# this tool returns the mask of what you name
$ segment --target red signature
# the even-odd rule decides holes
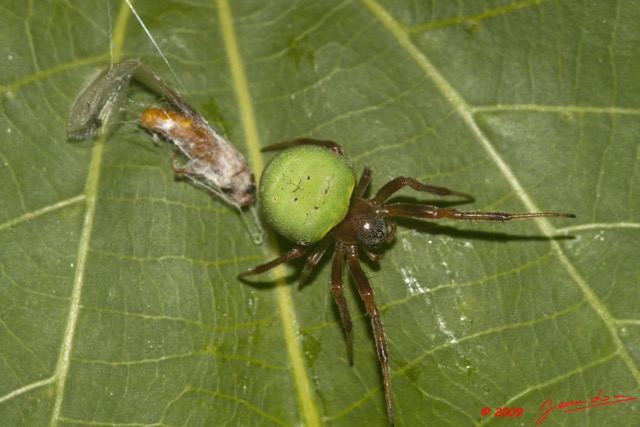
[[[602,396],[602,390],[601,387],[598,391],[597,395],[591,397],[586,400],[573,400],[561,401],[556,405],[554,405],[552,399],[548,398],[540,407],[539,410],[543,411],[536,420],[537,425],[542,423],[550,412],[555,409],[564,409],[564,412],[570,412],[595,407],[628,401],[637,400],[637,397],[630,397],[620,394],[614,394],[612,397],[608,396]]]

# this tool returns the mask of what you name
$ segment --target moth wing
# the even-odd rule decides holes
[[[68,137],[72,140],[81,140],[97,136],[105,132],[108,128],[113,118],[113,113],[118,111],[118,107],[124,98],[133,73],[143,65],[139,59],[130,59],[114,65],[96,74],[85,83],[72,103],[70,108],[67,126]]]

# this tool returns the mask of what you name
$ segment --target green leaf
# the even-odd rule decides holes
[[[272,154],[259,152],[261,146],[302,136],[339,141],[359,173],[365,165],[373,170],[373,190],[400,174],[475,195],[476,203],[456,205],[457,209],[574,212],[579,218],[498,223],[399,221],[398,234],[379,265],[363,261],[382,312],[389,348],[397,425],[534,424],[543,401],[583,400],[595,395],[639,397],[640,167],[640,96],[640,7],[637,2],[520,1],[510,2],[243,1],[135,2],[136,8],[179,77],[177,81],[123,2],[88,1],[3,2],[1,24],[0,203],[0,419],[7,425],[385,425],[387,421],[379,369],[368,320],[354,290],[347,293],[354,321],[355,366],[348,365],[345,341],[328,287],[330,264],[325,262],[302,290],[294,283],[301,263],[241,282],[235,276],[291,247],[271,234],[267,245],[254,247],[235,210],[173,174],[169,146],[155,143],[135,126],[135,113],[155,98],[135,87],[121,126],[108,137],[84,144],[68,143],[65,130],[69,106],[86,78],[109,64],[112,39],[114,60],[138,57],[170,82],[247,156],[257,175]],[[637,400],[569,412],[552,410],[543,425],[631,425],[637,417]],[[492,416],[498,407],[524,408],[519,418]],[[439,202],[408,190],[400,196]]]

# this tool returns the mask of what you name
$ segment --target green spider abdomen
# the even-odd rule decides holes
[[[302,145],[287,149],[272,159],[264,169],[260,182],[259,193],[262,209],[266,219],[277,232],[288,239],[299,244],[308,244],[318,241],[345,218],[349,208],[351,195],[355,186],[356,179],[351,165],[345,158],[326,148],[310,145]]]

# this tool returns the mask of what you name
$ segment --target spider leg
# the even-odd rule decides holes
[[[314,145],[324,147],[342,156],[344,155],[343,149],[341,145],[335,142],[327,140],[317,140],[309,138],[301,138],[288,141],[285,141],[269,145],[262,148],[261,151],[273,151],[300,145]]]
[[[400,176],[390,181],[382,187],[370,201],[378,204],[382,204],[386,200],[393,194],[403,188],[408,186],[417,191],[426,192],[442,196],[448,196],[453,195],[462,197],[470,201],[474,200],[473,196],[464,193],[448,189],[449,188],[435,186],[424,184],[412,178],[404,177]]]
[[[362,196],[366,189],[369,185],[371,181],[371,171],[369,168],[365,168],[361,176],[353,193],[353,197],[362,197]]]
[[[366,310],[371,319],[374,335],[376,349],[382,372],[385,396],[390,426],[394,424],[394,419],[391,394],[391,385],[388,350],[382,323],[380,313],[374,299],[374,294],[367,278],[360,265],[357,249],[356,245],[347,245],[347,259],[350,272],[352,277],[356,283],[360,295],[365,305]]]
[[[321,259],[328,248],[330,244],[333,240],[332,236],[328,235],[323,238],[321,242],[310,256],[306,260],[306,262],[299,279],[299,285],[300,287],[304,286],[309,275]]]
[[[361,249],[362,249],[366,256],[372,261],[376,262],[380,261],[383,257],[383,255],[382,254],[378,254],[371,251],[366,247],[363,245]]]
[[[239,278],[245,277],[251,275],[260,274],[269,270],[277,266],[292,260],[298,258],[306,252],[307,246],[298,245],[289,251],[283,254],[277,258],[271,261],[264,264],[259,265],[249,270],[239,274],[238,277]]]
[[[345,254],[345,245],[338,243],[335,250],[332,261],[332,268],[331,273],[330,288],[334,301],[338,307],[345,336],[347,343],[347,348],[349,364],[353,366],[353,343],[352,322],[345,297],[343,285],[343,265]]]
[[[574,214],[550,212],[536,213],[511,213],[492,211],[462,211],[450,208],[443,208],[429,205],[425,205],[401,203],[395,203],[382,206],[377,209],[377,213],[383,217],[394,216],[415,217],[419,218],[436,219],[449,218],[457,220],[503,221],[507,221],[515,219],[520,219],[544,217],[558,217],[575,218]]]

